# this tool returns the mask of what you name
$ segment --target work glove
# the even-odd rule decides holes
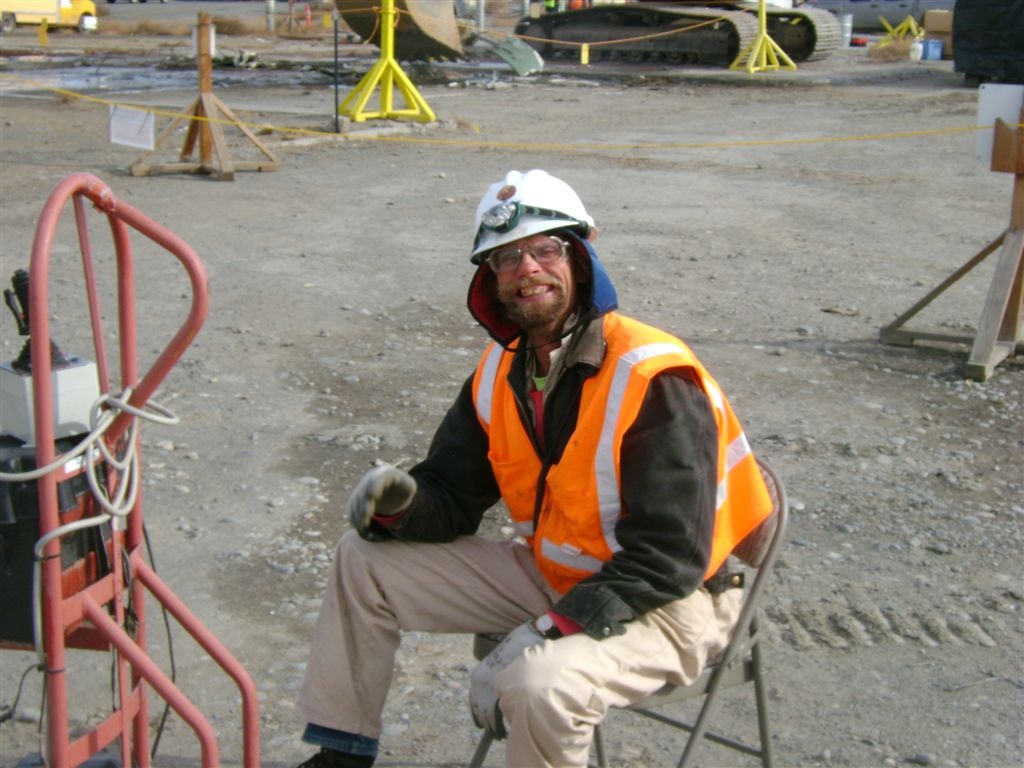
[[[473,719],[477,727],[484,729],[497,739],[504,739],[507,735],[499,706],[496,685],[496,676],[511,663],[522,655],[527,648],[542,643],[544,639],[533,625],[532,621],[521,625],[508,634],[491,653],[478,664],[471,674],[470,695],[470,705]]]
[[[391,465],[383,464],[371,469],[364,474],[348,498],[347,511],[350,523],[360,536],[373,539],[382,537],[370,535],[375,516],[388,517],[401,513],[410,503],[416,491],[416,482],[409,474]]]

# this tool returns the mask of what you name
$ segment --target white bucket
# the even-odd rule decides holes
[[[853,18],[853,14],[842,14],[837,17],[841,27],[842,45],[844,47],[849,47],[851,43],[852,38]]]

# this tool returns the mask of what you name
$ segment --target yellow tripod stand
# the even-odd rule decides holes
[[[380,12],[380,39],[381,55],[377,62],[342,102],[338,108],[339,114],[345,115],[357,123],[373,118],[412,118],[421,122],[432,122],[436,120],[436,116],[395,59],[394,30],[396,19],[394,0],[382,0]],[[379,84],[380,88],[379,111],[365,111],[366,106]],[[406,109],[395,109],[393,103],[396,86],[405,98]]]
[[[791,70],[797,70],[795,63],[769,35],[767,31],[767,23],[766,0],[759,0],[758,7],[758,19],[759,27],[758,34],[752,42],[742,50],[730,66],[731,70],[745,69],[750,74],[760,71],[783,68]]]

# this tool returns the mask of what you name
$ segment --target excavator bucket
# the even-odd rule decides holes
[[[453,0],[395,0],[396,23],[395,32],[395,56],[401,60],[460,59],[465,55]],[[379,4],[372,0],[335,0],[335,4],[341,16],[351,29],[369,43],[380,45],[380,23]]]

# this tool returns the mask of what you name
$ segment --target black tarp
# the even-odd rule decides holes
[[[1007,83],[1024,83],[1024,0],[957,0],[954,10],[952,38],[953,46],[954,69],[970,77]]]

